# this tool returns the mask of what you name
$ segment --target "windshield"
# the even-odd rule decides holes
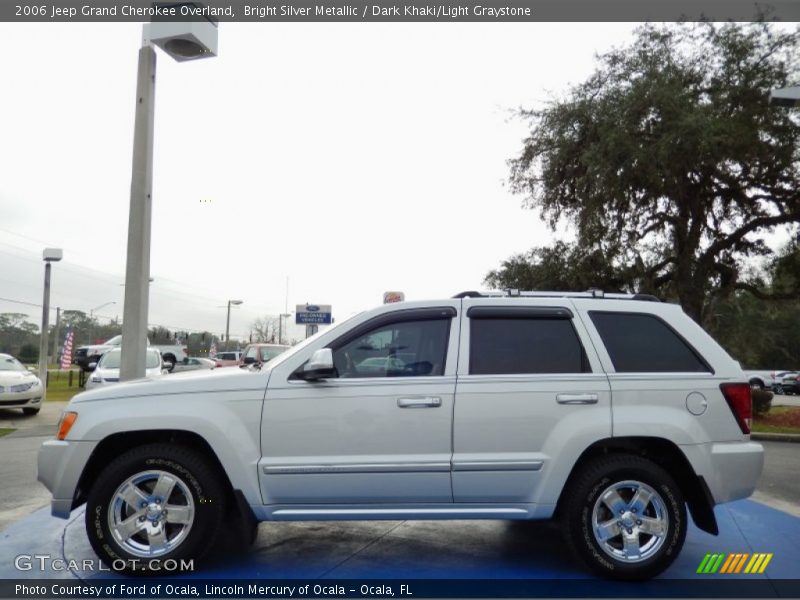
[[[105,354],[101,359],[98,365],[98,368],[111,369],[116,369],[120,368],[121,356],[121,349],[114,349]],[[161,357],[159,352],[157,351],[148,350],[146,357],[146,368],[149,369],[159,367],[161,366]]]
[[[0,356],[0,371],[27,371],[27,369],[18,361],[14,358],[10,356]]]
[[[261,356],[263,361],[268,361],[285,352],[289,348],[282,346],[276,347],[261,347]]]

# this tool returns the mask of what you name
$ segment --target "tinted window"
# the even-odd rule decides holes
[[[577,373],[589,371],[583,348],[569,319],[529,318],[489,318],[485,319],[470,319],[470,374],[524,374],[547,373]]]
[[[608,352],[616,372],[709,372],[710,369],[692,348],[670,327],[660,319],[652,315],[642,314],[601,312],[591,311],[590,316]]]
[[[334,343],[333,348],[334,364],[340,377],[387,377],[443,375],[449,331],[450,319],[432,320],[408,321],[378,326],[355,339],[349,341],[338,347]]]

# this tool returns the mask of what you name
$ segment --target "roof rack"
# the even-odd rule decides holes
[[[482,298],[505,297],[509,298],[518,297],[539,297],[543,298],[554,297],[587,298],[603,298],[621,300],[631,300],[661,302],[659,298],[653,295],[647,294],[641,294],[607,293],[599,289],[593,288],[583,292],[565,291],[525,291],[513,288],[507,288],[502,290],[478,291],[465,291],[453,296],[453,298]]]

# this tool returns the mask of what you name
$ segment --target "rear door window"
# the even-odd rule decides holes
[[[469,372],[476,375],[507,374],[582,373],[591,371],[581,342],[569,318],[491,318],[470,318],[470,363]]]
[[[636,372],[713,372],[704,359],[675,331],[661,319],[652,314],[590,311],[589,314],[607,350],[617,373]]]

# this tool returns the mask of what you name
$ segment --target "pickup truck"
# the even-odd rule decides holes
[[[77,347],[73,363],[79,366],[83,371],[88,372],[93,371],[97,363],[104,354],[110,350],[121,346],[122,335],[118,335],[99,345],[92,345]],[[171,371],[173,366],[180,361],[187,357],[187,347],[180,345],[151,345],[148,339],[148,346],[159,350],[165,363],[170,363],[165,366]]]

